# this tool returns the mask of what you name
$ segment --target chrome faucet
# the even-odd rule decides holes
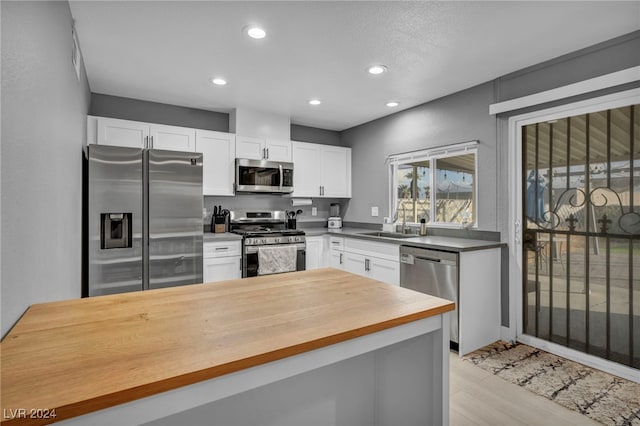
[[[400,231],[404,234],[408,233],[408,228],[406,222],[406,209],[404,205],[404,204],[401,205],[402,209],[402,231]]]

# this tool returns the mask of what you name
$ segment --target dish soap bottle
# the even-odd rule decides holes
[[[426,220],[427,219],[423,218],[420,221],[420,230],[419,235],[421,236],[425,236],[427,235],[427,231]]]

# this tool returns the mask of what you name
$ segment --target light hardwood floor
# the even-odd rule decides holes
[[[508,382],[466,361],[462,361],[456,353],[450,352],[450,426],[480,425],[580,425],[601,425],[587,417]]]

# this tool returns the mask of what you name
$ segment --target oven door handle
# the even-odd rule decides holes
[[[273,247],[290,246],[292,245],[296,247],[298,251],[305,250],[307,244],[303,243],[295,243],[293,244],[280,244],[253,246],[245,246],[244,253],[247,254],[252,254],[257,253],[259,247]]]

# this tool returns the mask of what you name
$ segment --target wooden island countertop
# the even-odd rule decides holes
[[[314,270],[228,281],[32,305],[0,343],[1,361],[1,398],[3,424],[44,424],[84,414],[313,350],[453,310],[454,303],[334,269]],[[55,410],[56,419],[28,418],[32,410]],[[26,409],[26,418],[15,414],[18,409]]]

